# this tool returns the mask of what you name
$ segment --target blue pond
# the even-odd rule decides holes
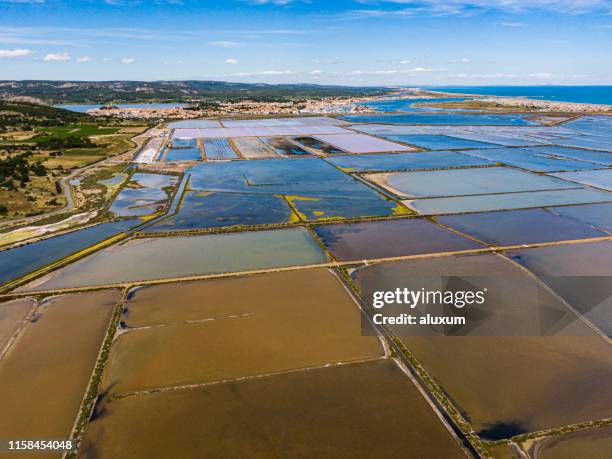
[[[399,124],[438,125],[533,125],[534,123],[530,121],[525,117],[521,115],[495,114],[405,114],[400,115],[358,115],[344,116],[343,119],[352,122],[366,123]]]
[[[11,281],[53,262],[126,230],[138,224],[141,220],[135,219],[105,223],[53,237],[29,244],[0,252],[0,285]]]
[[[162,221],[146,229],[145,232],[161,232],[242,225],[250,225],[283,223],[289,221],[291,216],[291,209],[283,198],[271,195],[263,195],[244,193],[227,193],[190,191],[186,195],[178,213],[170,218]]]
[[[431,150],[473,149],[482,148],[497,148],[499,145],[471,140],[442,135],[416,134],[418,135],[385,135],[381,136],[390,140],[402,142],[422,148]]]
[[[449,152],[437,152],[414,153],[389,154],[339,156],[331,158],[326,158],[327,161],[350,172],[378,171],[413,170],[442,169],[449,168],[492,165],[493,163],[487,160],[470,156],[456,152]]]

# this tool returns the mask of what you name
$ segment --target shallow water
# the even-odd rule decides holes
[[[583,171],[573,172],[557,173],[553,175],[562,179],[586,185],[607,190],[608,191],[612,191],[612,169],[602,169],[600,170]]]
[[[166,162],[175,161],[194,161],[202,159],[202,154],[199,148],[194,147],[192,148],[170,148],[166,149],[165,157],[164,158]]]
[[[514,337],[510,336],[422,337],[401,337],[402,341],[471,422],[472,426],[478,431],[491,428],[502,423],[518,425],[522,431],[533,431],[606,417],[612,408],[612,397],[608,382],[612,376],[612,352],[606,342],[585,326],[581,329],[592,336]],[[431,275],[456,276],[488,276],[497,275],[503,278],[516,277],[524,280],[531,288],[518,289],[512,297],[508,297],[503,310],[501,304],[494,306],[493,311],[516,311],[532,316],[534,325],[540,321],[539,308],[533,308],[534,301],[547,299],[548,305],[561,305],[520,269],[494,255],[478,255],[436,258],[377,264],[357,272],[356,282],[367,297],[375,290],[388,290],[400,286],[420,288],[419,277]],[[532,295],[532,288],[538,288],[539,295]],[[509,322],[505,321],[497,325],[508,326]]]
[[[315,269],[290,272],[264,274],[232,279],[220,279],[150,287],[137,291],[126,304],[127,312],[124,316],[125,326],[150,327],[133,329],[119,337],[113,346],[102,382],[104,388],[110,388],[113,393],[127,393],[138,390],[223,380],[345,361],[375,358],[384,354],[378,337],[360,335],[361,320],[360,310],[334,273],[325,269]],[[317,302],[312,301],[312,292],[317,294]],[[282,349],[291,349],[292,353],[278,352]],[[171,303],[163,301],[172,295]]]
[[[612,336],[612,242],[607,241],[593,243],[546,247],[510,251],[508,255],[534,273],[548,284],[576,309],[600,328],[607,336]]]
[[[100,407],[101,415],[95,418],[87,428],[82,452],[85,457],[114,458],[120,456],[128,449],[134,457],[262,457],[344,459],[359,457],[393,457],[409,451],[416,457],[459,459],[466,456],[413,384],[391,359],[373,362],[303,371],[205,387],[109,400]]]
[[[52,237],[16,248],[0,251],[0,285],[13,280],[53,262],[92,245],[135,226],[141,222],[137,219],[131,219],[99,224],[91,227]]]
[[[190,187],[194,190],[220,191],[265,194],[273,194],[324,197],[346,197],[354,199],[378,199],[379,194],[366,185],[356,180],[319,158],[312,158],[274,159],[265,159],[254,161],[239,161],[213,164],[209,163],[195,166],[188,170],[191,175]]]
[[[35,299],[26,298],[20,299],[0,303],[0,355],[2,355],[5,347],[21,325],[26,316],[33,306],[35,302]]]
[[[82,401],[115,305],[120,297],[119,291],[113,290],[60,296],[46,302],[36,310],[35,319],[29,322],[0,363],[0,406],[6,415],[0,416],[0,438],[16,438],[63,439],[68,438]]]
[[[528,208],[604,202],[612,202],[612,196],[606,192],[588,189],[570,189],[566,190],[541,191],[516,193],[466,196],[409,200],[403,202],[411,208],[423,215],[452,214],[501,210],[508,210]]]
[[[329,250],[338,260],[357,260],[381,258],[472,249],[483,247],[477,243],[442,228],[424,219],[398,219],[400,220],[346,224],[338,224],[315,227],[315,231]]]
[[[580,188],[579,185],[553,178],[520,171],[503,167],[493,167],[489,168],[482,168],[405,172],[392,173],[381,177],[371,176],[367,177],[388,188],[399,196],[408,197],[429,197],[466,196],[499,193],[519,192],[575,188]]]
[[[455,152],[432,152],[420,153],[417,152],[413,153],[389,154],[383,154],[356,156],[339,156],[325,159],[328,162],[351,172],[378,171],[411,170],[442,169],[461,167],[479,166],[486,165],[494,165],[492,162],[482,159]]]
[[[540,209],[533,209],[529,210],[522,210],[466,214],[437,217],[437,222],[469,235],[489,244],[501,246],[581,239],[607,236],[607,233],[595,229],[589,226],[551,213]]]
[[[396,202],[380,197],[376,199],[357,199],[325,197],[308,197],[292,196],[290,199],[293,205],[304,219],[308,221],[314,221],[326,219],[363,217],[386,216],[393,215],[398,207]],[[402,205],[401,207],[407,211]]]
[[[238,157],[238,156],[231,146],[228,140],[224,138],[220,138],[218,139],[204,139],[203,144],[204,146],[205,156],[207,160],[229,159],[233,159]]]
[[[486,150],[475,150],[467,151],[464,153],[497,162],[536,172],[550,172],[580,170],[596,169],[601,167],[601,166],[587,162],[575,160],[571,158],[551,156],[543,150],[524,149],[517,148]]]
[[[175,176],[161,174],[141,173],[140,172],[133,175],[130,181],[118,194],[111,205],[109,211],[119,216],[143,216],[150,215],[161,210],[164,207],[169,196],[169,189],[177,184],[177,177]]]
[[[592,163],[605,166],[612,166],[612,154],[610,153],[579,149],[570,148],[555,146],[547,146],[545,147],[532,147],[528,149],[543,154],[550,154]]]
[[[608,231],[612,231],[612,203],[604,203],[602,204],[591,204],[570,206],[556,207],[550,208],[550,210],[556,213],[603,229]]]
[[[145,232],[188,230],[202,228],[222,227],[240,225],[253,225],[283,223],[291,219],[291,209],[285,200],[278,196],[241,193],[213,193],[190,191],[185,196],[178,213],[170,218],[162,221],[147,228]]]
[[[402,142],[422,148],[430,150],[441,150],[464,149],[487,148],[496,148],[500,146],[489,143],[457,138],[443,135],[424,135],[385,135],[384,137],[392,140]]]
[[[349,122],[370,123],[404,124],[435,125],[528,125],[535,124],[522,115],[492,114],[484,114],[480,115],[476,114],[439,114],[423,115],[410,114],[406,115],[355,115],[341,117]]]
[[[93,285],[101,285],[155,279],[228,272],[235,272],[287,266],[316,264],[326,262],[326,256],[305,228],[293,228],[268,231],[246,232],[195,236],[134,239],[122,244],[105,249],[76,262],[23,287],[25,291],[75,287]],[[273,251],[274,257],[269,256]]]

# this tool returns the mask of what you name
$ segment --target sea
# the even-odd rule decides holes
[[[422,89],[434,90],[452,93],[461,93],[485,95],[510,96],[523,96],[534,99],[563,102],[601,104],[612,105],[612,86],[563,86],[542,85],[538,86],[435,86],[423,87]]]

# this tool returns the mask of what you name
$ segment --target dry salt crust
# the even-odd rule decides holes
[[[222,122],[224,127],[260,127],[264,126],[268,127],[275,126],[309,126],[332,125],[345,125],[350,123],[346,121],[333,118],[323,117],[309,117],[305,118],[284,118],[278,119],[274,118],[270,119],[240,120],[223,120]],[[208,126],[192,126],[195,127],[210,127]]]
[[[145,147],[136,157],[133,161],[135,163],[149,163],[154,162],[163,142],[163,138],[157,137],[152,137],[149,141]]]
[[[263,137],[286,136],[329,134],[348,134],[352,132],[334,125],[323,125],[303,126],[265,126],[243,127],[215,128],[185,129],[176,129],[173,133],[173,139],[178,138],[217,138],[240,137]]]
[[[196,119],[192,120],[184,120],[172,122],[168,124],[169,129],[186,128],[212,128],[221,126],[220,122],[216,120],[205,120]]]
[[[371,153],[395,151],[399,152],[414,151],[415,149],[407,146],[362,134],[344,134],[340,135],[316,135],[315,137],[320,140],[328,143],[339,149],[352,153]]]

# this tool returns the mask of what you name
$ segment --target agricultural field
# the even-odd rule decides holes
[[[98,120],[87,115],[54,108],[24,103],[0,102],[0,220],[34,216],[62,208],[68,204],[64,191],[60,183],[66,176],[81,168],[97,163],[107,158],[122,154],[137,146],[131,139],[148,129],[145,123]]]
[[[448,112],[278,118],[180,120],[159,125],[131,159],[88,176],[86,184],[99,186],[97,219],[82,228],[69,228],[0,252],[0,351],[0,402],[20,412],[13,422],[0,422],[0,439],[18,434],[71,437],[78,446],[71,456],[84,458],[173,456],[319,458],[392,457],[513,459],[607,457],[612,423],[612,321],[612,219],[612,146],[609,117],[562,118],[544,124],[528,113],[492,113]],[[52,160],[86,155],[127,133],[126,127],[71,122],[61,126],[46,126],[27,142],[72,142],[74,136],[92,141]],[[428,318],[414,329],[401,322],[380,322],[376,314]],[[54,406],[35,387],[48,387],[58,404]],[[464,303],[468,292],[482,294],[483,303]],[[450,324],[430,321],[437,314],[457,320]],[[424,295],[408,306],[406,290]],[[428,302],[428,291],[452,300]],[[18,385],[24,371],[31,379]]]

